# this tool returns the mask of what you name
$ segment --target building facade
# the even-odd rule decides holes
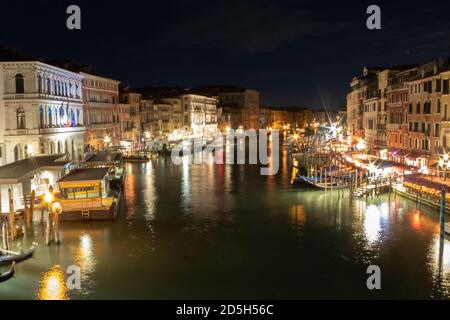
[[[15,162],[33,155],[50,154],[65,154],[73,160],[82,160],[84,155],[84,139],[85,131],[83,119],[82,75],[37,61],[8,62],[0,62],[0,147],[1,151],[0,164]]]
[[[84,121],[86,129],[85,143],[86,147],[92,150],[101,151],[105,150],[108,145],[119,145],[120,141],[119,96],[119,86],[120,82],[115,80],[87,73],[79,72],[83,77],[83,93]]]

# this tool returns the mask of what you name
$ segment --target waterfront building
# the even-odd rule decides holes
[[[123,147],[130,148],[135,148],[141,144],[141,101],[142,95],[129,88],[125,88],[119,92],[119,108],[120,138],[120,143]]]
[[[379,103],[378,97],[375,90],[369,92],[366,98],[363,103],[363,122],[364,138],[367,146],[369,150],[373,150],[376,148],[377,132],[377,119]]]
[[[386,136],[387,136],[386,140],[388,148],[388,156],[390,160],[403,163],[408,152],[406,150],[408,147],[408,124],[407,119],[409,100],[409,86],[407,82],[416,74],[417,70],[413,67],[399,72],[389,78],[389,84],[386,91],[386,107],[387,111]]]
[[[373,92],[378,90],[378,79],[377,72],[385,68],[370,68],[364,67],[362,76],[354,77],[350,84],[351,90],[347,97],[347,124],[349,132],[354,139],[357,140],[364,137],[364,103],[366,99],[374,97]]]
[[[83,95],[84,117],[85,125],[86,129],[85,144],[90,150],[102,151],[110,145],[119,145],[120,141],[119,101],[119,81],[96,75],[84,72],[79,72],[83,77]]]
[[[35,155],[52,154],[65,154],[73,160],[83,160],[84,138],[85,130],[83,122],[82,75],[40,61],[28,60],[16,61],[9,59],[3,59],[0,63],[0,165],[18,161]]]
[[[406,158],[407,164],[417,166],[418,168],[430,166],[437,159],[436,154],[439,153],[441,144],[440,137],[441,113],[446,110],[442,110],[441,101],[442,87],[441,76],[439,73],[439,68],[444,66],[437,61],[433,61],[422,65],[418,68],[415,76],[408,82],[409,92],[408,117],[407,116],[409,134],[407,144],[408,149],[412,151]]]
[[[24,198],[31,195],[34,190],[37,197],[48,192],[50,186],[57,188],[56,182],[64,176],[68,166],[71,162],[66,159],[65,155],[61,154],[59,155],[34,156],[0,167],[0,213],[5,213],[10,211],[9,190],[11,190],[12,202],[15,210],[19,210],[24,209]]]
[[[228,127],[232,129],[237,129],[241,127],[244,129],[259,129],[260,115],[259,111],[260,105],[260,92],[247,88],[235,86],[205,86],[192,89],[192,92],[218,98],[218,105],[221,109],[222,121],[226,120],[228,123],[222,126]]]
[[[441,88],[441,97],[440,101],[436,101],[440,104],[440,111],[441,123],[440,128],[441,130],[439,135],[441,148],[440,153],[450,152],[450,70],[447,65],[446,70],[443,70],[440,74],[440,79],[437,79],[436,85]]]
[[[195,136],[206,136],[211,137],[216,134],[218,129],[217,108],[218,101],[216,98],[207,96],[188,93],[190,94],[184,94],[180,96],[181,102],[182,103],[183,117],[182,123],[185,130],[190,130],[191,134]]]

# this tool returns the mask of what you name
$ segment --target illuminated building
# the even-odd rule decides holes
[[[72,159],[80,161],[83,157],[83,151],[85,130],[83,122],[82,75],[45,63],[37,61],[2,61],[0,65],[0,123],[0,164],[11,163],[37,154],[66,154]]]

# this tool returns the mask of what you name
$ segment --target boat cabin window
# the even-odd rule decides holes
[[[95,198],[99,198],[100,196],[100,187],[81,187],[79,188],[70,188],[64,189],[62,190],[62,194],[65,199],[76,199]]]

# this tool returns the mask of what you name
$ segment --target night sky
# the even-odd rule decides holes
[[[351,78],[361,72],[363,66],[386,66],[427,61],[437,57],[450,55],[450,1],[290,1],[223,1],[219,0],[185,1],[60,1],[9,1],[2,4],[2,16],[0,20],[0,43],[15,47],[38,58],[69,59],[81,64],[92,64],[99,73],[105,74],[132,86],[194,86],[212,84],[236,84],[256,89],[262,92],[262,105],[292,105],[316,108],[338,108],[344,106]],[[66,27],[66,7],[71,4],[80,5],[82,12],[82,31],[69,31]],[[382,30],[372,32],[366,28],[366,8],[371,4],[380,5],[382,12]]]

